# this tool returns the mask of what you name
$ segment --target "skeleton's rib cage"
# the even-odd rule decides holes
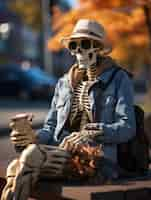
[[[88,93],[89,88],[93,83],[95,81],[96,75],[96,67],[90,67],[92,68],[88,68],[87,71],[88,81],[84,81],[80,82],[74,90],[72,105],[71,109],[70,118],[70,123],[72,126],[73,120],[77,120],[80,118],[81,118],[80,123],[80,130],[82,130],[86,123],[91,122],[92,120],[92,115],[90,107],[90,103]],[[81,114],[82,112],[82,116]]]

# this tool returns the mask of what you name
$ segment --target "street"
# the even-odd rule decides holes
[[[38,128],[42,125],[45,118],[47,114],[50,104],[49,102],[45,101],[24,101],[12,99],[0,99],[0,136],[6,132],[7,134],[8,132],[10,119],[14,116],[19,113],[31,113],[34,115],[33,122],[33,126]]]

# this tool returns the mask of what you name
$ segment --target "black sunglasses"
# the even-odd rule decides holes
[[[73,41],[73,40],[69,42],[68,47],[71,51],[74,50],[76,50],[79,46],[83,49],[87,50],[91,48],[93,46],[95,48],[100,48],[100,43],[94,40],[93,42],[93,40],[83,39],[84,40],[79,40]]]

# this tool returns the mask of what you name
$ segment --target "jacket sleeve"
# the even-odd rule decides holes
[[[54,133],[57,123],[57,114],[56,105],[58,97],[59,82],[58,82],[55,89],[54,96],[53,96],[50,109],[44,122],[43,128],[39,130],[37,134],[38,142],[38,143],[43,144],[52,144],[53,142],[53,137]]]
[[[123,72],[119,72],[119,76],[118,76],[115,84],[117,85],[117,99],[115,107],[114,119],[114,123],[109,124],[101,123],[100,124],[100,128],[102,129],[104,137],[104,143],[121,143],[126,142],[130,139],[135,136],[136,132],[136,123],[134,110],[134,106],[133,95],[134,97],[133,86],[132,81],[126,73],[122,71]]]

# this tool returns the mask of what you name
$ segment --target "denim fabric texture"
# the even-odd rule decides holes
[[[94,123],[98,123],[98,125],[103,131],[103,136],[101,141],[99,142],[103,144],[104,157],[109,160],[116,164],[117,162],[117,144],[124,142],[126,142],[133,137],[136,133],[136,124],[134,111],[133,104],[134,106],[133,98],[134,94],[133,89],[133,83],[131,79],[127,73],[123,70],[119,70],[116,74],[110,85],[104,90],[103,87],[107,82],[111,76],[117,65],[114,64],[104,70],[97,78],[95,82],[91,87],[89,91],[89,95],[91,107]],[[71,106],[73,92],[72,88],[69,83],[68,74],[66,74],[61,78],[60,78],[56,86],[55,93],[51,103],[51,107],[48,114],[43,127],[38,133],[39,139],[39,143],[44,144],[58,145],[62,140],[66,136],[70,134],[67,130],[64,130],[64,126],[69,115]]]

